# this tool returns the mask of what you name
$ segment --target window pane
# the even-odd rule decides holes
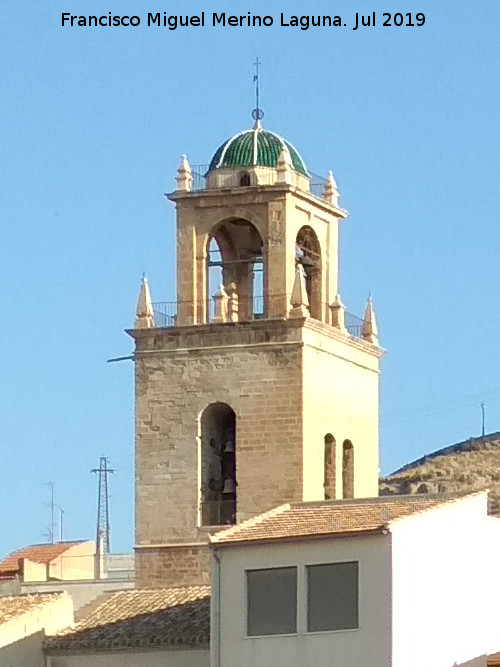
[[[275,634],[288,634],[296,632],[297,601],[297,569],[293,567],[247,571],[247,634],[251,636]]]
[[[308,632],[358,628],[358,562],[353,562],[307,566],[308,598]]]

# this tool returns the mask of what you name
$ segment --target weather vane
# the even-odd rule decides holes
[[[264,114],[263,110],[259,107],[260,101],[260,67],[261,63],[257,57],[254,64],[255,68],[255,73],[253,79],[255,85],[256,105],[252,112],[252,117],[255,121],[255,128],[260,128],[260,121],[264,118]]]

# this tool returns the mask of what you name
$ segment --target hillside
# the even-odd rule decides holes
[[[500,515],[500,431],[477,438],[472,438],[434,452],[406,465],[388,476],[380,479],[380,495],[401,494],[454,492],[467,490],[474,491],[490,489],[490,512],[495,515]]]

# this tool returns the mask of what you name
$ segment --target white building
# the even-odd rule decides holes
[[[45,635],[54,633],[73,624],[73,604],[69,595],[64,593],[51,593],[47,594],[9,596],[0,597],[0,667],[46,667],[46,661],[42,647],[42,641]]]
[[[486,667],[487,655],[500,649],[500,632],[493,626],[490,600],[496,599],[499,586],[498,568],[489,565],[500,544],[500,522],[487,515],[487,493],[449,497],[424,495],[288,504],[211,537],[214,559],[212,597],[212,667],[424,667]]]

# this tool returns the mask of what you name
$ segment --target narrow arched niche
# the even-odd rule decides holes
[[[336,442],[334,437],[331,433],[327,433],[324,437],[324,496],[325,500],[335,499],[336,495]]]
[[[343,498],[354,498],[354,446],[350,440],[345,440],[343,443],[342,470]]]
[[[321,247],[317,236],[313,229],[309,226],[302,226],[299,231],[296,238],[296,262],[302,265],[305,274],[306,288],[309,301],[309,309],[311,317],[322,321],[322,268]]]
[[[236,523],[237,497],[236,462],[236,416],[234,410],[228,405],[224,403],[214,403],[206,407],[200,417],[200,475],[201,525],[223,525]]]

